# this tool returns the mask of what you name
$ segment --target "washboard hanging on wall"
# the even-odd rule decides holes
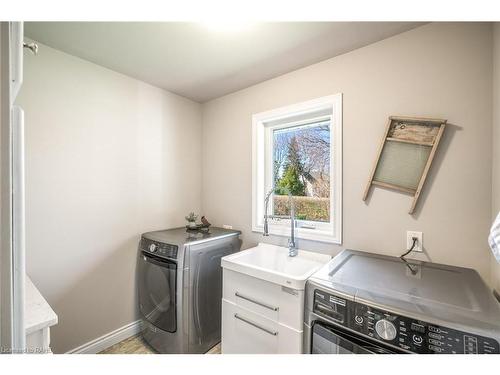
[[[365,201],[372,185],[384,187],[411,194],[414,198],[408,214],[413,214],[437,148],[442,137],[447,120],[437,119],[390,116],[382,142],[379,148],[377,158],[364,193],[363,200]]]

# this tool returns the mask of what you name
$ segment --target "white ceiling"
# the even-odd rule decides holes
[[[364,46],[419,26],[421,23],[389,22],[280,22],[250,24],[240,30],[230,30],[222,31],[202,23],[164,22],[25,22],[25,35],[47,45],[202,103],[203,102],[241,89],[291,71]]]

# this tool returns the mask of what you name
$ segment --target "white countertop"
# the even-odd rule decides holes
[[[40,293],[28,276],[26,276],[25,295],[25,322],[26,336],[41,329],[55,325],[58,321],[58,317],[44,298]]]

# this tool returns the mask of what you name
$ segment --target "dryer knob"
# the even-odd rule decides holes
[[[375,329],[378,335],[383,339],[389,341],[391,341],[395,339],[397,334],[396,328],[393,323],[385,319],[380,319],[382,320],[377,321],[375,327]]]
[[[150,244],[148,248],[150,252],[155,252],[157,251],[157,247],[156,244]]]

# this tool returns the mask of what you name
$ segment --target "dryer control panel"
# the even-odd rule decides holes
[[[317,289],[314,294],[314,312],[338,324],[378,341],[415,353],[442,354],[500,354],[500,344],[494,339],[465,332],[398,315],[391,312],[378,309],[342,298],[338,296]]]
[[[140,245],[141,250],[144,252],[153,254],[159,257],[173,259],[175,260],[177,257],[178,249],[178,245],[173,245],[151,240],[146,238],[141,238]]]

